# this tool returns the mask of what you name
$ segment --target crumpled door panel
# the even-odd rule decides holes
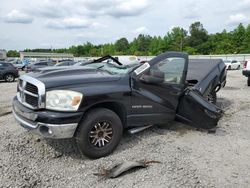
[[[202,96],[197,92],[196,91],[187,89],[184,95],[181,97],[179,105],[177,111],[176,119],[189,124],[193,126],[201,128],[208,129],[214,128],[217,124],[223,113],[222,109],[221,109],[215,105],[209,102]]]

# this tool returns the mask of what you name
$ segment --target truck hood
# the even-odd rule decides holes
[[[62,86],[73,85],[90,83],[105,82],[118,81],[121,77],[121,75],[117,74],[111,74],[105,71],[101,70],[92,69],[85,67],[86,68],[76,67],[78,68],[59,69],[53,70],[55,69],[46,69],[42,70],[42,71],[29,73],[28,75],[39,80],[45,84],[46,88],[60,87]]]

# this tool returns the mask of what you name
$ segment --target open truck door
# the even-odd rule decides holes
[[[188,55],[183,53],[175,52],[167,52],[160,55],[150,61],[146,63],[134,70],[134,74],[132,77],[132,93],[133,97],[131,99],[132,106],[131,113],[128,117],[128,122],[130,125],[137,126],[152,124],[161,124],[175,119],[180,97],[183,93],[185,89],[185,82],[187,74],[188,62]]]
[[[205,128],[211,128],[215,127],[222,114],[222,110],[215,105],[209,102],[197,91],[193,87],[189,87],[186,81],[189,61],[187,54],[176,52],[168,52],[158,56],[147,63],[134,70],[135,75],[132,84],[132,91],[133,91],[131,115],[128,116],[128,123],[135,126],[143,124],[158,124],[177,119],[196,127]]]
[[[197,91],[187,88],[183,95],[180,98],[179,105],[177,109],[176,119],[189,124],[193,126],[201,128],[208,129],[214,128],[217,124],[222,115],[223,111],[217,106],[213,104],[206,99]]]

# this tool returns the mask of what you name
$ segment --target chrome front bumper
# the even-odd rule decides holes
[[[73,137],[78,124],[79,123],[63,124],[47,124],[39,122],[35,122],[28,120],[26,120],[17,114],[14,109],[12,111],[14,116],[16,120],[20,125],[26,129],[30,130],[30,131],[40,135],[47,138],[61,139],[66,138],[71,138]]]

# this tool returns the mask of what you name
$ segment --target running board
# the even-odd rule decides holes
[[[154,125],[148,125],[146,126],[133,128],[128,130],[128,133],[131,134],[135,134],[140,132],[153,126]]]

